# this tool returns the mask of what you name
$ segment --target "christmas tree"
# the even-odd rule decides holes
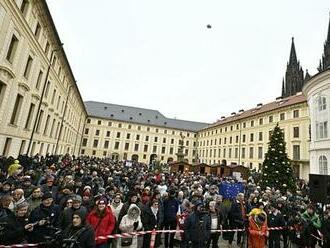
[[[279,189],[283,192],[286,192],[286,190],[290,190],[292,192],[295,188],[295,179],[291,165],[290,161],[287,156],[286,149],[286,144],[284,140],[284,134],[277,124],[271,134],[270,140],[268,144],[268,150],[265,155],[265,159],[263,163],[262,172],[262,178],[260,182],[261,186],[264,188],[268,187],[272,188]]]

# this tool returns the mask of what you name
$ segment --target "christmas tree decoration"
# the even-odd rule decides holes
[[[262,176],[261,187],[265,189],[267,187],[278,189],[282,191],[282,192],[286,192],[286,190],[290,190],[291,192],[295,190],[295,177],[293,171],[291,167],[291,163],[287,156],[286,151],[286,144],[284,140],[284,134],[281,130],[277,124],[271,134],[270,140],[268,144],[268,150],[264,157],[265,157],[262,168]]]

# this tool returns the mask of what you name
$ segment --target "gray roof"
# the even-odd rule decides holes
[[[88,116],[101,118],[105,119],[121,121],[126,122],[131,122],[140,124],[157,126],[165,128],[170,128],[196,132],[197,131],[208,126],[208,123],[203,123],[183,120],[167,118],[163,114],[156,110],[147,109],[135,107],[119,105],[99,102],[91,101],[86,101],[85,105],[88,115]]]

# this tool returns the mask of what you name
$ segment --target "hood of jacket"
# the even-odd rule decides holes
[[[135,204],[131,204],[128,210],[127,215],[129,219],[133,220],[137,220],[141,213],[141,211],[139,207]]]

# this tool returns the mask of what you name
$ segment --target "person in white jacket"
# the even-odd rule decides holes
[[[135,204],[131,204],[126,215],[123,217],[119,225],[119,229],[120,229],[122,233],[128,233],[135,232],[141,230],[142,230],[143,227],[141,219],[141,211],[139,207]],[[122,238],[121,242],[117,247],[137,248],[138,246],[138,241],[137,236],[132,236],[131,240],[126,238]]]

